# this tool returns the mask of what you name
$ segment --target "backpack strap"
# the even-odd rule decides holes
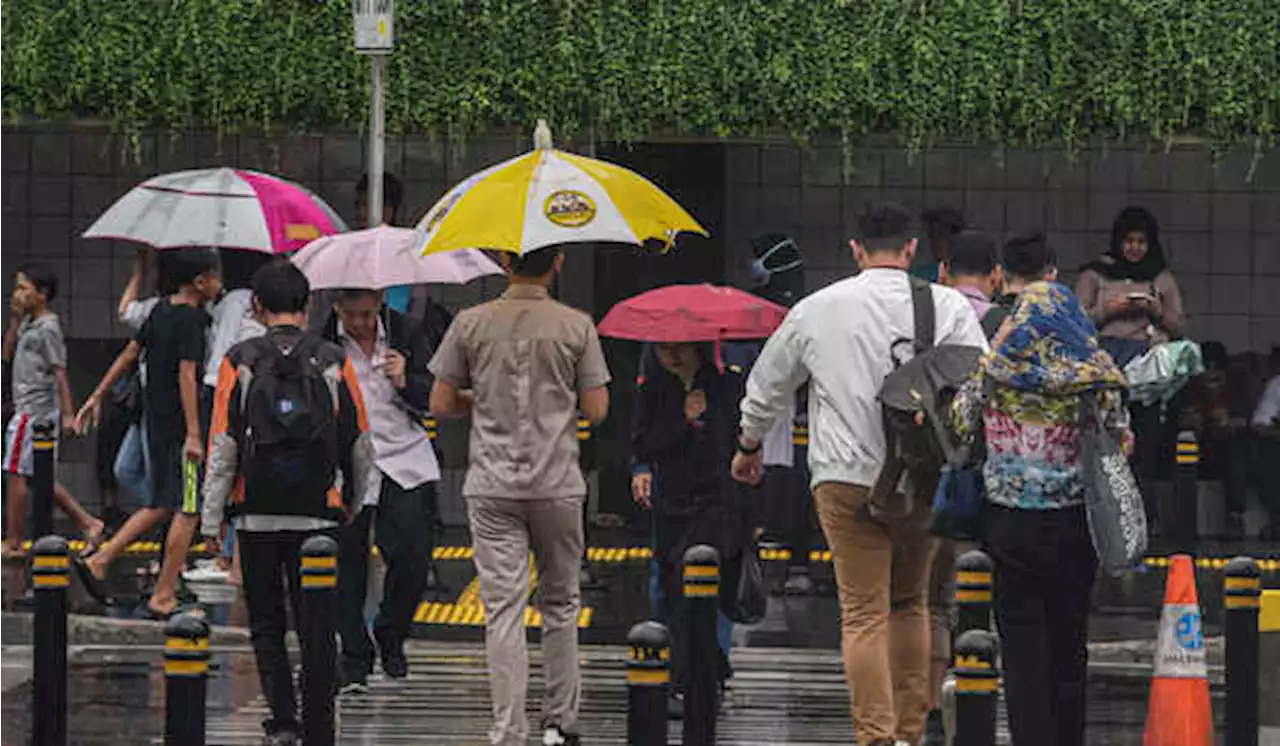
[[[914,321],[914,353],[918,355],[934,347],[936,324],[936,312],[930,283],[909,275]]]

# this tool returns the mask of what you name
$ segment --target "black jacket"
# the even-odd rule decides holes
[[[419,322],[404,314],[385,308],[380,313],[387,332],[388,346],[406,357],[406,386],[399,391],[399,404],[420,423],[428,417],[430,393],[434,379],[428,368],[432,355],[425,331]],[[321,336],[325,339],[340,345],[337,331],[338,321],[336,313],[331,311],[322,329]]]
[[[693,389],[706,391],[707,411],[693,424],[684,417],[685,388],[680,379],[660,368],[639,383],[632,427],[632,450],[635,460],[653,469],[653,506],[657,552],[676,564],[686,547],[703,542],[715,546],[725,560],[737,556],[749,537],[745,489],[730,477],[730,466],[735,448],[739,404],[744,394],[745,381],[742,375],[728,371],[721,373],[709,362],[695,376]]]

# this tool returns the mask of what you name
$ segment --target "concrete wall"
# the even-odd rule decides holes
[[[869,147],[853,153],[851,178],[843,179],[839,146],[821,145],[805,150],[790,146],[729,145],[726,159],[727,241],[730,248],[730,277],[744,277],[746,245],[753,235],[778,230],[797,238],[806,256],[810,290],[849,274],[854,267],[847,244],[858,213],[869,200],[895,199],[914,209],[949,205],[962,210],[975,225],[1002,237],[1030,229],[1044,229],[1058,253],[1065,277],[1073,282],[1078,267],[1107,249],[1112,218],[1124,205],[1145,205],[1161,223],[1163,244],[1183,292],[1195,339],[1223,341],[1233,353],[1251,348],[1263,352],[1280,343],[1280,306],[1273,294],[1280,292],[1280,154],[1271,153],[1254,164],[1249,153],[1230,153],[1214,166],[1210,153],[1203,148],[1178,148],[1169,153],[1126,149],[1080,153],[1073,164],[1062,151],[1008,151],[1000,159],[980,148],[940,148],[910,159],[903,151]],[[1255,168],[1251,181],[1245,179],[1251,165]]]
[[[1105,249],[1112,217],[1125,204],[1145,204],[1161,221],[1165,245],[1184,293],[1195,338],[1223,340],[1232,351],[1267,350],[1280,343],[1280,306],[1271,295],[1280,291],[1280,154],[1272,153],[1254,164],[1248,153],[1230,153],[1215,167],[1208,150],[1182,147],[1166,154],[1125,149],[1081,153],[1073,164],[1061,151],[1009,151],[999,158],[980,148],[940,148],[910,159],[903,151],[869,146],[855,151],[847,180],[838,146],[820,143],[806,150],[792,145],[725,145],[722,200],[709,199],[703,221],[723,227],[716,243],[724,246],[724,277],[743,280],[749,238],[764,231],[785,231],[798,239],[806,255],[810,288],[822,286],[853,271],[847,245],[856,214],[869,199],[893,198],[915,209],[948,204],[961,209],[974,223],[1001,236],[1030,228],[1046,228],[1067,273]],[[71,345],[73,386],[78,400],[86,394],[121,345],[125,331],[115,320],[114,305],[127,276],[134,247],[120,242],[83,240],[78,236],[111,202],[148,175],[187,168],[227,165],[271,171],[309,186],[350,220],[354,212],[354,183],[364,169],[364,147],[358,134],[262,136],[206,133],[144,133],[136,161],[104,128],[85,127],[3,129],[3,215],[0,245],[7,293],[10,273],[19,263],[34,259],[53,264],[63,281],[61,296],[55,303]],[[526,138],[481,138],[461,144],[423,137],[391,137],[387,146],[387,168],[405,180],[406,198],[399,222],[411,225],[452,184],[474,171],[527,149]],[[585,252],[575,256],[560,290],[568,302],[591,306],[599,283],[609,279],[609,268]],[[61,476],[77,494],[93,495],[92,443],[81,440],[65,446]],[[438,297],[452,307],[468,306],[501,290],[501,280],[441,290]],[[643,153],[623,148],[618,156],[654,157],[658,146],[646,146]],[[455,432],[449,462],[459,465],[461,445]],[[686,181],[702,185],[707,175],[699,172]]]

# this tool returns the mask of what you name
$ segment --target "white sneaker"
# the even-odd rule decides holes
[[[183,579],[192,583],[225,583],[229,577],[229,571],[218,567],[215,560],[209,559],[205,560],[198,560],[193,567],[184,571],[182,575]]]

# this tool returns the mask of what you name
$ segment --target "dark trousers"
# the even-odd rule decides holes
[[[295,619],[303,612],[299,575],[299,561],[301,544],[314,533],[292,531],[270,532],[239,531],[243,584],[249,618],[250,633],[262,690],[270,708],[271,718],[264,724],[268,733],[298,729],[293,673],[285,641],[290,619],[285,604],[287,597]],[[305,647],[311,642],[300,636],[300,644]]]
[[[1077,746],[1084,743],[1087,663],[1087,635],[1091,593],[1097,566],[1083,507],[1055,510],[1017,510],[988,505],[984,540],[995,565],[995,614],[1001,640],[1001,655],[1010,727],[1014,743],[1041,746]]]
[[[797,448],[796,465],[792,467],[778,466],[765,466],[763,503],[766,514],[763,524],[790,550],[789,567],[808,567],[816,533],[816,519],[809,487],[809,472],[803,459],[807,458],[803,448]]]
[[[436,485],[431,481],[407,491],[384,475],[378,506],[363,509],[350,524],[342,529],[339,538],[339,625],[344,670],[349,677],[366,677],[373,670],[374,644],[365,625],[363,612],[367,589],[369,546],[369,531],[372,524],[377,545],[386,567],[383,596],[372,628],[380,649],[399,651],[410,631],[414,614],[426,586],[433,548],[436,519]]]

